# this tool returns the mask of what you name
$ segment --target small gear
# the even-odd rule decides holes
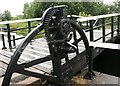
[[[61,34],[66,38],[69,34],[71,31],[71,24],[69,19],[62,19],[61,22],[61,29],[60,27],[61,31]]]

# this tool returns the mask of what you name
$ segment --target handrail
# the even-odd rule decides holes
[[[120,15],[120,13],[115,13],[113,14],[101,15],[88,17],[82,17],[77,19],[78,22],[83,22],[91,20],[95,20],[103,18],[112,17]]]
[[[97,16],[85,17],[74,15],[69,15],[66,17],[70,18],[72,17],[77,19],[77,22],[81,23],[81,24],[85,22],[89,24],[87,27],[90,28],[84,31],[88,31],[86,32],[90,31],[90,37],[91,41],[94,41],[100,39],[98,38],[99,39],[94,39],[94,34],[93,30],[97,29],[98,28],[102,28],[103,34],[101,35],[103,36],[99,38],[102,39],[103,37],[103,42],[105,42],[105,38],[106,34],[105,31],[105,27],[106,25],[110,25],[111,27],[111,37],[113,37],[114,33],[114,26],[116,22],[117,24],[117,29],[118,27],[117,32],[118,34],[119,32],[119,28],[120,20],[119,22],[120,18],[120,13],[116,13],[112,14],[100,15]],[[31,22],[34,21],[42,21],[42,18],[34,18],[32,19],[26,19],[18,20],[6,21],[0,22],[0,25],[5,25],[7,26],[6,30],[3,28],[5,32],[6,31],[7,31],[9,46],[11,49],[11,41],[14,41],[14,43],[16,39],[20,39],[19,38],[11,39],[11,32],[12,32],[23,29],[28,29],[28,34],[31,30],[31,28],[35,27],[31,25]],[[17,23],[23,23],[21,22],[26,22],[28,23],[28,27],[22,28],[18,28],[12,29],[10,26],[10,24]],[[100,25],[94,25],[94,19],[95,21],[97,20],[101,19],[99,20],[101,20]],[[110,22],[105,22],[106,18],[111,18]],[[116,18],[115,21],[113,17],[117,17],[117,21]],[[3,38],[3,43],[4,41],[4,37]],[[4,34],[2,35],[3,37],[4,35]],[[4,45],[4,43],[2,44]],[[2,46],[4,47],[6,46]]]
[[[4,25],[7,27],[5,28],[1,28],[3,29],[3,33],[1,32],[2,37],[3,47],[2,49],[6,49],[6,44],[5,46],[6,42],[5,44],[5,38],[4,40],[5,33],[4,33],[5,31],[8,39],[8,44],[10,49],[10,51],[13,47],[14,46],[16,46],[16,42],[15,41],[19,39],[26,38],[24,37],[16,38],[15,35],[12,35],[12,32],[19,30],[28,29],[28,33],[32,30],[30,29],[36,26],[32,26],[31,23],[31,22],[36,21],[40,21],[43,19],[41,18],[34,18],[32,19],[26,19],[18,20],[6,21],[0,22],[0,25]],[[10,27],[11,24],[16,23],[21,23],[24,22],[28,23],[27,27],[21,28],[14,28],[14,29]],[[14,43],[12,43],[10,42],[14,41],[12,42]],[[13,44],[13,45],[12,47],[12,44]],[[12,38],[11,39],[11,37],[12,37]]]
[[[26,19],[18,20],[6,21],[0,22],[0,25],[8,24],[17,23],[25,22],[34,21],[42,20],[42,18],[35,18],[31,19]]]
[[[86,21],[99,19],[102,18],[110,17],[120,15],[120,13],[115,13],[113,14],[102,15],[96,16],[86,17],[76,16],[78,15],[73,15],[70,17],[78,17],[77,21],[82,22]],[[24,22],[33,21],[42,20],[42,18],[33,18],[29,19],[26,19],[18,20],[6,21],[0,22],[0,25],[7,24],[17,23]],[[68,17],[70,16],[69,14]],[[80,17],[80,18],[79,19],[79,17]]]

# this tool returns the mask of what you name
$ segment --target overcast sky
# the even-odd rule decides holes
[[[0,0],[0,12],[2,12],[3,14],[4,10],[9,10],[10,11],[12,16],[18,15],[22,14],[25,1],[26,2],[31,2],[34,0]],[[107,3],[115,1],[116,0],[102,0],[106,3]]]
[[[12,16],[18,15],[22,14],[25,1],[26,2],[30,2],[34,0],[0,0],[0,12],[4,12],[4,10],[9,10],[10,11]]]

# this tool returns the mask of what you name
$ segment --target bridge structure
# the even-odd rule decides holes
[[[107,49],[114,50],[118,50],[117,53],[120,49],[120,18],[120,14],[118,13],[102,15],[89,17],[72,16],[72,15],[67,17],[67,15],[66,11],[67,7],[65,6],[54,6],[56,7],[51,7],[46,10],[42,18],[27,19],[21,20],[10,21],[0,22],[0,25],[3,25],[7,27],[5,29],[4,27],[0,33],[3,45],[1,50],[0,51],[0,63],[3,65],[0,65],[0,72],[1,70],[0,76],[4,78],[2,82],[2,86],[6,86],[7,85],[16,83],[20,84],[19,81],[19,77],[21,77],[21,80],[25,80],[27,78],[38,80],[40,77],[42,81],[43,80],[47,80],[50,83],[58,86],[60,84],[64,84],[68,83],[71,78],[77,73],[82,71],[84,68],[88,67],[88,70],[84,76],[85,79],[89,79],[92,80],[95,76],[94,71],[93,73],[93,68],[101,72],[105,72],[98,69],[100,68],[95,68],[94,65],[96,65],[98,61],[94,60],[94,59],[98,58],[101,62],[104,60],[100,60],[100,57],[101,53],[104,57],[104,51]],[[11,28],[12,23],[13,24],[17,24],[20,23],[26,23],[28,27],[16,28]],[[17,38],[16,33],[20,31],[25,31],[29,34],[25,36],[21,36]],[[120,77],[120,76],[119,66],[117,72],[119,74],[112,74],[118,77]],[[32,23],[39,23],[35,26],[31,26],[35,24]],[[119,61],[117,65],[118,66],[119,65]],[[5,45],[8,44],[8,46]],[[61,29],[56,29],[59,28]],[[6,40],[7,37],[7,42]],[[33,77],[28,77],[31,76]]]

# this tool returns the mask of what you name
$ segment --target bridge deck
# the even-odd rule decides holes
[[[18,63],[21,63],[30,61],[34,59],[41,58],[47,55],[49,55],[49,51],[46,40],[43,38],[39,38],[41,39],[37,39],[30,43],[24,51],[19,60]],[[3,49],[5,50],[0,50],[0,78],[1,82],[0,83],[1,83],[7,67],[11,58],[11,57],[13,54],[15,50],[14,48],[11,53],[9,49]],[[42,63],[34,66],[30,68],[28,68],[28,70],[32,70],[37,72],[39,73],[46,74],[50,74],[52,69],[52,63],[51,61],[47,61],[49,62]],[[14,75],[13,73],[13,78],[11,79],[11,83],[19,83],[20,85],[20,82],[24,82],[26,79],[30,80],[28,79],[33,79],[33,81],[35,80],[39,80],[39,79],[23,75],[15,73]],[[95,36],[96,38],[100,37],[100,35],[102,31],[100,30],[95,30]],[[82,43],[79,44],[79,45],[81,52],[84,50],[84,47]],[[117,84],[117,82],[114,82],[119,78],[115,77],[113,79],[113,84]],[[105,75],[101,75],[105,77],[103,78],[109,78],[113,76]],[[86,33],[87,37],[89,37],[89,33]],[[107,84],[110,84],[111,82],[112,81],[108,82],[107,80]],[[71,57],[75,55],[73,54],[68,55],[71,56]],[[97,84],[98,82],[96,81],[92,81]],[[62,63],[63,63],[66,61],[63,59]],[[107,39],[111,38],[110,37],[109,35]],[[105,32],[108,33],[109,33],[109,29],[108,31]],[[29,83],[26,80],[27,84]],[[102,78],[98,78],[98,80],[100,79]],[[101,84],[103,83],[102,81]],[[97,76],[99,76],[98,74]]]
[[[18,64],[31,61],[32,60],[33,60],[44,57],[48,55],[49,55],[49,51],[47,43],[45,39],[43,38],[39,38],[41,39],[37,39],[30,43],[28,45],[23,52],[19,60],[18,59]],[[0,61],[0,77],[2,78],[4,75],[10,60],[15,50],[16,49],[12,49],[12,53],[9,49],[3,49],[5,50],[0,50],[0,58],[1,56]],[[51,74],[52,68],[52,61],[47,61],[49,62],[45,62],[34,66],[30,68],[27,69],[30,70],[34,70],[32,71],[37,72],[43,74]],[[27,78],[29,77],[27,76],[25,76],[24,74],[24,76],[20,74],[16,74],[14,75],[13,73],[13,80],[12,78],[11,83],[19,83],[19,81],[23,80]],[[75,54],[71,54],[68,56],[72,56]],[[66,61],[63,59],[62,62],[63,63]],[[22,78],[17,78],[20,77]],[[81,47],[82,49],[82,46]]]

